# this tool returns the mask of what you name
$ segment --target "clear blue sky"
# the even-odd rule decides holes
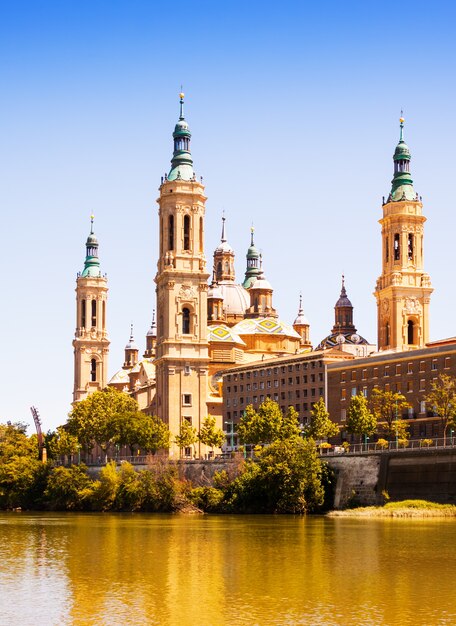
[[[435,287],[431,305],[431,339],[456,335],[454,274],[455,192],[453,188],[455,136],[455,8],[452,2],[244,2],[137,2],[133,1],[17,2],[0,4],[0,206],[2,221],[0,420],[30,420],[29,406],[38,406],[46,430],[65,421],[72,397],[75,278],[83,265],[90,213],[94,211],[103,270],[108,274],[110,291],[108,321],[111,343],[110,374],[120,368],[131,321],[141,350],[152,317],[157,250],[157,198],[160,178],[169,167],[181,82],[186,94],[186,115],[193,133],[192,148],[197,175],[203,175],[207,191],[206,252],[209,259],[219,239],[222,209],[226,212],[229,243],[235,248],[238,279],[243,275],[251,222],[255,225],[257,246],[263,250],[265,274],[275,289],[273,302],[284,320],[293,321],[301,291],[314,345],[329,332],[344,271],[359,333],[376,342],[376,305],[372,294],[380,269],[380,236],[381,198],[389,192],[401,107],[406,119],[406,139],[412,151],[412,172],[416,189],[423,197],[426,217],[425,264]]]

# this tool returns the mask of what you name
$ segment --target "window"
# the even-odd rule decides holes
[[[169,217],[168,226],[168,250],[174,250],[174,215],[170,215]]]
[[[413,381],[407,381],[407,393],[412,393],[413,391]]]
[[[357,387],[352,387],[351,390],[351,396],[356,396],[357,394]]]
[[[255,382],[253,384],[253,390],[257,390],[258,388],[258,384],[259,383]]]
[[[296,390],[295,394],[297,399],[298,398],[300,397],[300,390],[298,390],[300,389]]]
[[[409,233],[408,236],[408,260],[412,261],[413,259],[413,252],[414,248],[413,243],[414,245],[413,238],[413,234]]]
[[[396,376],[400,375],[401,373],[401,366],[400,364],[396,364],[396,366],[395,370]]]
[[[308,381],[307,375],[304,375],[303,378],[303,382],[305,385]]]
[[[260,394],[260,401],[261,403],[264,402],[265,398],[266,397],[262,394],[261,396]]]
[[[436,369],[437,371],[437,359],[433,359],[432,362],[431,366],[431,370],[435,371]]]
[[[320,387],[319,390],[319,395],[322,396],[323,396],[324,391],[322,387]]]
[[[291,377],[288,378],[288,383],[289,385],[293,385],[293,378]]]
[[[407,324],[407,341],[409,345],[415,344],[414,343],[414,324],[412,320],[409,320]]]
[[[233,389],[234,393],[236,393],[238,389],[238,386],[236,385],[234,385]]]
[[[341,371],[340,382],[346,382],[346,373],[344,370],[342,373]]]
[[[292,364],[291,366],[290,364],[288,367],[288,372],[292,372],[293,368]]]
[[[282,366],[281,368],[281,372],[282,374],[286,372],[286,370],[285,366]]]
[[[341,420],[342,422],[346,421],[346,409],[341,409]]]
[[[186,307],[182,309],[182,334],[190,334],[190,310]]]
[[[311,374],[311,381],[312,383],[315,382],[315,374]]]
[[[305,389],[303,391],[303,396],[306,397],[307,397],[308,393],[308,391],[309,390]]]
[[[246,390],[249,391],[251,390],[251,385],[249,382],[246,386]]]
[[[385,366],[384,371],[384,377],[389,377],[389,366]]]
[[[94,299],[92,299],[91,304],[91,325],[92,327],[96,327],[97,318],[96,311],[96,300]]]
[[[367,378],[367,369],[363,369],[362,372],[362,379],[364,382]]]
[[[86,327],[86,301],[85,299],[81,301],[81,327],[84,328]]]
[[[264,387],[264,381],[260,381],[260,386],[259,384],[260,389],[264,389],[265,385]]]
[[[190,249],[190,216],[185,214],[184,219],[184,250],[189,251]]]
[[[420,401],[420,412],[421,414],[426,412],[426,402],[424,401]]]
[[[346,400],[346,389],[344,388],[345,389],[341,389],[341,400]]]
[[[413,363],[411,362],[410,361],[407,365],[407,374],[413,374]]]
[[[278,394],[276,392],[274,395],[274,401],[278,402],[279,398]]]
[[[191,406],[192,404],[192,395],[190,394],[183,394],[182,397],[182,405],[185,406]]]
[[[373,378],[377,378],[378,376],[378,367],[374,367],[373,370]]]
[[[278,388],[277,387],[279,386],[279,382],[276,378],[274,381],[274,387]]]
[[[420,365],[419,370],[421,372],[425,372],[426,370],[425,365],[425,361],[420,361]]]
[[[311,396],[314,397],[315,397],[316,393],[316,389],[314,388],[312,388],[311,391]]]
[[[321,383],[323,380],[323,373],[319,373],[318,378]]]
[[[421,391],[425,391],[426,387],[426,383],[425,379],[421,379],[420,381],[420,385],[419,390]]]
[[[396,261],[400,260],[400,235],[401,234],[398,233],[394,234],[394,260]]]
[[[308,410],[308,405],[309,404],[305,403],[303,405],[303,410],[306,411]]]
[[[298,376],[296,376],[296,384],[298,385],[300,382],[300,377]]]
[[[264,377],[265,373],[265,372],[264,370],[260,370],[260,376],[263,377]]]
[[[357,377],[357,374],[355,370],[354,369],[351,373],[351,381],[356,381]]]
[[[387,382],[384,386],[384,390],[386,391],[390,391],[390,384],[388,383]]]
[[[267,388],[271,388],[271,380],[268,380],[267,383]]]
[[[91,373],[90,371],[91,376],[91,380],[92,382],[96,382],[97,378],[97,372],[96,363],[96,359],[91,359]]]
[[[450,368],[451,362],[451,358],[449,357],[445,357],[444,366],[445,370],[446,369]]]

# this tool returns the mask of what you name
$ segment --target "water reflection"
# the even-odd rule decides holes
[[[456,572],[452,550],[456,536],[456,524],[451,520],[356,520],[262,516],[234,516],[204,517],[153,515],[14,514],[0,514],[0,587],[1,591],[0,624],[158,624],[166,626],[244,624],[456,624],[456,609],[452,600],[453,582]]]

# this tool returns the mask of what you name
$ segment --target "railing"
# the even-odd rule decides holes
[[[387,445],[376,442],[358,443],[352,443],[347,447],[340,445],[335,445],[330,448],[319,448],[320,455],[325,456],[340,456],[341,454],[350,455],[388,452],[389,453],[393,452],[420,451],[447,449],[456,449],[456,436],[451,437],[449,435],[446,440],[442,437],[441,438],[408,440],[405,445],[403,440],[394,440],[387,442]]]

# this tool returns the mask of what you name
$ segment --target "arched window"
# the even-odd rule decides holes
[[[407,343],[410,345],[414,344],[414,324],[412,320],[409,320],[407,324]]]
[[[400,236],[397,232],[394,236],[394,259],[395,261],[400,260]]]
[[[386,322],[385,329],[385,344],[387,347],[390,343],[390,327],[389,322]]]
[[[170,214],[168,224],[168,250],[174,250],[174,216]]]
[[[182,333],[185,334],[190,334],[190,310],[186,307],[182,309]]]
[[[84,328],[86,327],[86,301],[84,298],[81,302],[81,327]]]
[[[92,299],[91,304],[91,325],[92,327],[96,327],[97,317],[97,312],[96,314],[97,307],[97,303],[95,299]]]
[[[222,275],[222,263],[220,262],[218,262],[217,267],[217,271],[216,276],[218,280],[220,280]]]
[[[97,378],[97,368],[96,359],[91,359],[91,369],[90,373],[91,379],[92,382],[96,382]]]
[[[184,219],[184,250],[190,250],[190,216],[185,214]]]

